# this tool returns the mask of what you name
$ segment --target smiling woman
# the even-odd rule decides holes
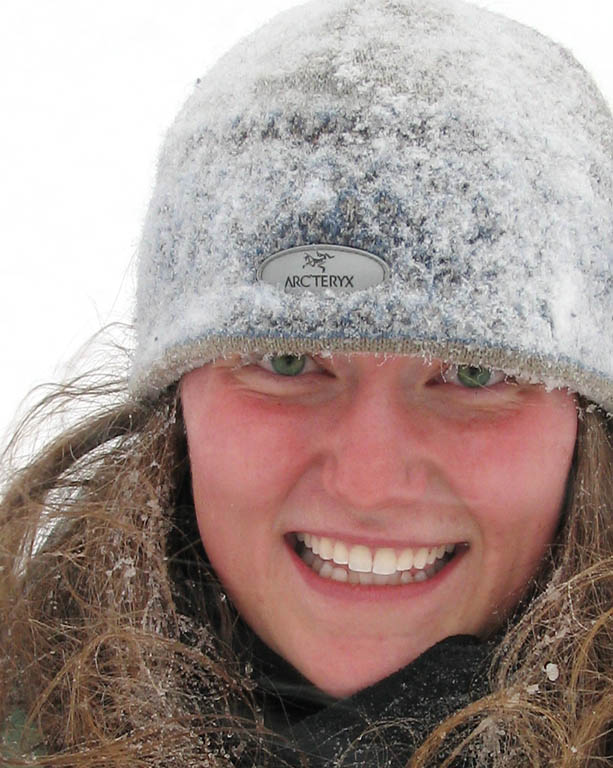
[[[613,452],[610,422],[613,407],[611,284],[613,229],[613,119],[590,78],[568,53],[533,31],[458,0],[316,0],[280,16],[229,53],[200,81],[167,136],[140,249],[136,331],[129,381],[70,385],[49,400],[50,409],[98,399],[105,407],[55,440],[7,483],[0,519],[0,713],[6,721],[4,754],[45,766],[306,766],[538,766],[588,768],[612,759]]]
[[[438,362],[407,356],[380,359],[369,354],[305,362],[301,371],[284,359],[284,374],[278,376],[276,357],[266,366],[226,361],[197,369],[183,377],[181,393],[192,473],[195,510],[206,553],[238,610],[260,637],[321,690],[336,697],[347,696],[388,676],[443,639],[455,635],[490,636],[518,602],[543,559],[557,527],[575,443],[577,416],[575,399],[565,391],[507,382],[473,388],[445,380]],[[232,471],[238,463],[246,469],[239,474]]]

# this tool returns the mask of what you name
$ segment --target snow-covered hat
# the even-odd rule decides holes
[[[167,135],[141,245],[136,325],[138,338],[131,383],[136,396],[154,396],[184,373],[218,357],[251,352],[282,354],[344,350],[421,354],[457,363],[483,366],[578,391],[613,413],[613,118],[592,80],[567,51],[521,24],[457,0],[315,0],[283,14],[230,50],[198,84]]]

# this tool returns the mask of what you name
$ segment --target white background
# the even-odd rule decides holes
[[[157,152],[165,130],[197,79],[229,46],[281,10],[298,4],[293,0],[3,0],[0,12],[0,373],[0,435],[8,428],[24,395],[36,384],[61,378],[77,349],[100,327],[116,320],[130,322],[134,284],[134,261],[141,225],[153,182]],[[481,4],[531,25],[570,48],[592,74],[613,104],[613,0],[479,0]]]

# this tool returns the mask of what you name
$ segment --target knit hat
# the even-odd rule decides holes
[[[281,15],[229,51],[198,84],[167,135],[140,249],[136,325],[138,340],[130,385],[135,396],[153,397],[188,371],[214,359],[238,353],[299,354],[347,350],[413,354],[488,368],[580,392],[613,413],[613,117],[590,77],[567,51],[525,26],[458,0],[315,0]]]

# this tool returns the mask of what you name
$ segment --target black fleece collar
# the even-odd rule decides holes
[[[345,699],[335,700],[315,688],[290,666],[269,651],[263,652],[259,681],[264,697],[264,710],[269,726],[291,745],[278,747],[278,765],[300,766],[300,754],[307,755],[309,768],[367,768],[371,766],[390,768],[404,768],[413,751],[442,720],[487,693],[487,667],[495,643],[482,643],[474,637],[465,635],[447,638],[431,648],[407,666],[379,682]]]

